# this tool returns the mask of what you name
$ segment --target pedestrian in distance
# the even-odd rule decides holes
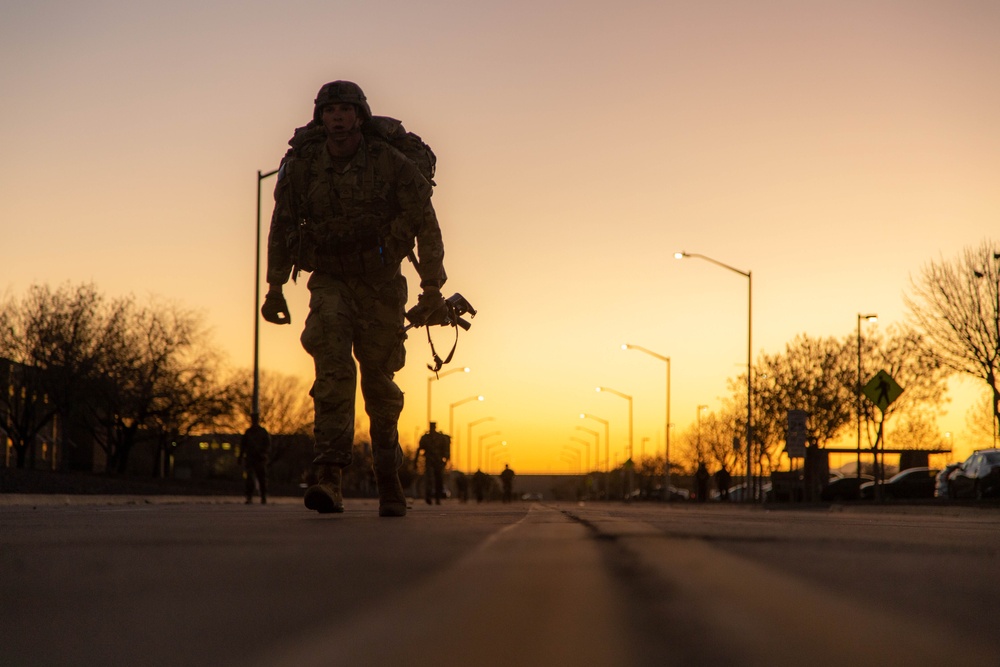
[[[505,468],[500,474],[502,489],[502,502],[507,503],[511,502],[512,498],[512,486],[515,475],[515,472],[510,468],[508,464],[505,464]]]
[[[320,513],[343,512],[342,470],[353,462],[355,399],[358,370],[365,409],[368,415],[380,517],[404,517],[408,507],[398,473],[404,459],[398,437],[398,421],[404,397],[393,376],[404,366],[404,317],[417,326],[425,324],[445,305],[440,290],[446,279],[443,241],[431,199],[432,185],[411,159],[368,128],[374,118],[362,89],[351,81],[335,81],[322,86],[314,101],[312,122],[297,130],[279,170],[267,248],[267,294],[261,311],[265,321],[289,325],[291,318],[282,290],[289,278],[308,271],[309,311],[300,342],[314,360],[315,378],[313,385],[316,482],[305,491],[304,505]],[[422,291],[416,306],[406,313],[407,285],[400,264],[409,256],[415,263]]]
[[[472,476],[472,490],[477,503],[482,503],[487,492],[487,488],[490,483],[490,477],[480,469],[478,469]]]
[[[450,458],[450,436],[436,430],[436,422],[430,422],[429,431],[421,437],[414,459],[414,466],[418,463],[421,452],[424,452],[425,466],[424,482],[425,492],[425,500],[427,504],[439,504],[444,494],[443,485],[444,471]]]
[[[720,496],[720,500],[724,501],[728,501],[729,497],[729,487],[731,483],[731,475],[723,463],[721,467],[715,474],[715,482]]]
[[[256,486],[259,491],[261,505],[267,503],[267,475],[271,444],[271,439],[267,430],[259,424],[259,419],[257,415],[253,415],[251,425],[241,437],[238,463],[243,466],[245,478],[245,504],[251,504]]]
[[[708,499],[710,475],[704,461],[699,461],[695,474],[696,492],[696,498],[697,502],[704,502]]]

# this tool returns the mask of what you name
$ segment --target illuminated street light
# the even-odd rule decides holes
[[[487,438],[495,436],[500,434],[501,432],[499,430],[486,434],[480,436],[478,440],[478,460],[479,464],[477,468],[482,469],[483,465],[483,440]]]
[[[600,468],[599,461],[600,461],[599,436],[598,432],[583,426],[578,425],[574,427],[578,430],[584,431],[589,433],[595,437],[595,457],[594,470],[598,470]]]
[[[857,447],[856,474],[859,486],[861,478],[861,423],[862,401],[861,399],[863,383],[862,376],[861,323],[862,319],[871,322],[877,321],[877,315],[873,314],[863,315],[858,312],[857,317],[857,386],[856,406],[857,412]]]
[[[467,431],[467,441],[471,447],[472,437],[472,431],[473,427],[481,423],[491,421],[495,421],[495,417],[489,416],[491,417],[486,417],[473,421],[468,424]],[[466,463],[471,472],[472,461],[471,458]]]
[[[507,440],[501,440],[503,441],[487,444],[485,448],[485,457],[486,459],[485,464],[488,472],[493,469],[493,455],[490,451],[495,447],[507,447]],[[483,437],[483,439],[499,434],[499,430],[498,432]],[[496,453],[502,453],[502,449]]]
[[[573,436],[569,439],[581,443],[585,448],[585,454],[584,461],[586,466],[589,466],[590,450],[590,442],[581,438]]]
[[[674,254],[675,259],[681,259],[689,257],[702,259],[733,272],[746,277],[748,281],[748,327],[747,350],[747,413],[746,436],[746,478],[747,502],[752,502],[755,495],[751,492],[753,484],[752,452],[753,448],[752,411],[752,276],[750,271],[743,271],[703,255],[682,251]]]
[[[479,395],[477,396],[472,396],[450,404],[449,409],[449,435],[453,435],[454,419],[454,408],[473,401],[483,401],[485,396]],[[471,470],[472,459],[471,448],[471,440],[467,445],[467,451],[468,455],[467,462]],[[456,448],[458,447],[458,443],[456,441]]]
[[[427,384],[427,415],[428,429],[430,423],[432,420],[432,413],[431,408],[432,402],[431,398],[432,394],[432,382],[453,374],[461,372],[468,373],[472,370],[468,367],[453,369],[437,374],[432,374],[428,377]]]
[[[581,419],[588,418],[602,423],[605,428],[605,448],[604,471],[609,472],[609,423],[608,421],[587,413],[580,413],[579,416]]]
[[[610,388],[600,386],[596,388],[596,392],[607,392],[628,400],[628,459],[633,461],[633,397],[631,396]]]
[[[671,484],[670,469],[670,419],[671,397],[671,358],[657,353],[637,345],[627,344],[623,344],[621,349],[625,350],[634,349],[665,362],[666,366],[666,393],[665,424],[665,489],[669,489]],[[669,493],[664,496],[669,498]]]

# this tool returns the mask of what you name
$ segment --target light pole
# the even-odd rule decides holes
[[[586,466],[589,466],[589,459],[590,455],[589,453],[590,449],[590,445],[589,441],[583,439],[578,437],[573,436],[569,439],[581,443],[585,448],[585,454],[583,460]]]
[[[266,173],[257,170],[257,198],[256,231],[255,287],[254,324],[253,380],[251,417],[252,423],[259,423],[259,339],[260,317],[260,276],[261,234],[261,182],[279,171],[275,169]]]
[[[493,454],[489,451],[495,447],[507,447],[507,440],[502,440],[498,442],[492,442],[487,445],[483,455],[486,460],[486,472],[489,472],[493,467]],[[500,430],[495,433],[491,433],[482,437],[483,440],[500,434]],[[480,442],[480,447],[483,445]]]
[[[501,432],[498,430],[493,432],[479,436],[478,443],[478,459],[479,463],[478,468],[482,470],[483,464],[483,440],[487,438],[495,436],[500,434]]]
[[[640,346],[629,344],[622,344],[622,350],[634,349],[645,353],[666,363],[666,397],[665,420],[665,489],[669,490],[671,481],[670,474],[670,418],[671,396],[671,358],[657,353]],[[669,491],[666,497],[669,497]]]
[[[873,314],[863,315],[860,313],[857,314],[857,384],[856,401],[857,423],[857,446],[856,475],[859,486],[861,478],[861,437],[862,389],[862,354],[861,323],[862,319],[872,322],[877,321],[877,315]]]
[[[428,429],[430,423],[432,420],[432,414],[431,407],[432,403],[431,399],[432,393],[432,382],[452,374],[462,372],[467,373],[471,372],[469,367],[452,369],[439,374],[433,374],[428,377],[427,384],[427,417]]]
[[[596,392],[607,392],[628,400],[628,459],[633,460],[633,397],[613,389],[601,386],[596,388]]]
[[[449,409],[449,429],[448,433],[450,436],[453,432],[454,422],[454,412],[455,408],[464,404],[474,401],[483,401],[485,396],[479,395],[477,396],[471,396],[456,402],[450,404]],[[467,462],[471,470],[472,459],[471,448],[471,440],[467,445],[467,451],[468,455]],[[458,443],[456,441],[456,448],[458,447]]]
[[[600,418],[587,413],[580,413],[579,417],[582,419],[587,418],[600,422],[605,426],[605,448],[604,471],[609,472],[609,421]]]
[[[489,421],[495,421],[494,416],[482,418],[469,423],[467,430],[467,442],[470,443],[472,442],[472,431],[473,427],[481,423]],[[467,464],[471,472],[472,462],[471,457]]]
[[[504,453],[502,449],[495,453],[491,452],[492,448],[498,446],[507,447],[507,440],[503,440],[499,442],[487,444],[485,451],[487,461],[486,461],[488,468],[492,468],[494,464],[494,456]]]
[[[563,445],[563,453],[564,455],[568,453],[574,457],[574,461],[577,467],[577,472],[580,473],[582,464],[582,454],[580,450],[576,448],[571,445]]]
[[[747,350],[747,410],[746,443],[747,459],[746,466],[746,479],[747,501],[752,503],[754,499],[751,492],[753,479],[752,456],[753,445],[752,436],[752,275],[750,271],[743,271],[706,256],[699,254],[683,251],[675,253],[675,259],[682,259],[688,257],[699,258],[746,277],[748,281],[748,327]]]
[[[599,443],[599,433],[591,429],[579,425],[575,427],[577,431],[578,430],[584,431],[589,433],[595,437],[595,460],[594,469],[597,470],[599,469],[600,452]]]

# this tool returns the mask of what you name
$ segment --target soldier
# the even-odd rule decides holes
[[[508,464],[505,464],[505,468],[500,474],[502,489],[502,502],[507,503],[511,502],[512,498],[512,485],[515,474]]]
[[[443,494],[443,476],[444,470],[450,458],[450,436],[436,430],[436,422],[430,422],[429,431],[421,437],[414,459],[414,466],[418,462],[421,451],[424,451],[425,463],[425,499],[427,504],[432,504],[432,496],[434,503],[439,505]]]
[[[246,504],[251,504],[256,481],[256,485],[259,489],[261,504],[266,504],[267,492],[267,471],[271,442],[270,436],[266,429],[259,424],[258,416],[253,414],[251,426],[244,433],[241,439],[238,461],[245,468],[245,486]]]
[[[266,321],[288,325],[290,317],[282,289],[293,270],[309,271],[310,309],[301,338],[302,346],[314,358],[315,380],[313,385],[316,482],[305,491],[304,506],[322,513],[343,512],[342,469],[351,463],[354,437],[356,377],[360,367],[361,389],[370,423],[373,464],[379,496],[379,515],[385,517],[405,516],[407,507],[398,472],[403,460],[396,427],[403,405],[403,394],[392,378],[404,366],[404,313],[408,287],[401,271],[401,261],[417,246],[421,292],[417,305],[406,315],[415,326],[423,324],[444,305],[440,290],[446,279],[443,242],[431,199],[431,185],[409,159],[386,142],[361,131],[373,115],[362,89],[355,82],[335,81],[322,86],[314,102],[313,121],[295,135],[279,171],[268,243],[268,292],[261,310]],[[318,132],[320,140],[305,141]]]

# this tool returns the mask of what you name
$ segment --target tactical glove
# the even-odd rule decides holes
[[[282,293],[278,292],[269,292],[266,296],[263,304],[261,308],[261,313],[264,319],[268,322],[276,324],[291,324],[290,315],[286,301]]]
[[[406,313],[406,317],[412,325],[417,327],[426,325],[445,324],[449,323],[448,310],[439,288],[428,287],[418,296],[418,303]]]

